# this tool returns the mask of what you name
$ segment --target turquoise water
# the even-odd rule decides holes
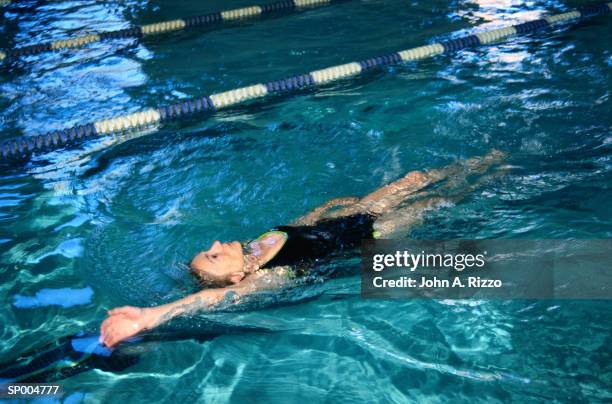
[[[332,197],[362,195],[412,170],[440,166],[496,148],[507,152],[512,170],[456,205],[430,214],[424,224],[405,236],[420,238],[611,238],[611,143],[612,17],[602,17],[565,29],[399,67],[296,96],[252,105],[151,130],[87,142],[78,148],[39,155],[25,166],[3,167],[0,179],[0,358],[5,362],[30,349],[85,329],[95,330],[109,309],[118,305],[152,305],[178,298],[196,287],[180,265],[212,241],[250,238],[277,224],[286,223]],[[196,332],[211,329],[207,320],[275,329],[274,335],[226,335],[208,342],[182,341],[159,343],[131,368],[118,374],[93,370],[63,381],[67,402],[225,401],[318,402],[603,402],[612,399],[610,303],[603,301],[386,301],[360,299],[357,262],[336,264],[343,276],[275,295],[259,296],[238,309],[197,316],[179,324]],[[32,56],[0,69],[0,137],[32,135],[113,115],[407,48],[480,24],[513,23],[537,17],[545,10],[562,10],[566,3],[551,1],[413,2],[373,0],[359,1],[207,33],[182,33],[143,42],[128,40],[108,42],[77,51]],[[226,2],[116,1],[23,2],[4,11],[0,48],[31,44],[93,29],[104,30],[252,4],[251,0]]]

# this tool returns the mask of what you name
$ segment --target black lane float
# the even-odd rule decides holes
[[[185,101],[179,103],[151,108],[129,114],[121,115],[35,136],[23,136],[0,144],[0,160],[22,159],[35,152],[55,149],[87,139],[125,131],[143,128],[201,113],[212,112],[266,96],[323,85],[360,74],[380,67],[429,58],[441,54],[446,54],[468,48],[499,42],[514,36],[528,34],[550,27],[610,13],[612,9],[612,2],[579,7],[575,10],[559,14],[549,15],[542,18],[506,27],[489,30],[478,30],[473,34],[438,43],[434,43],[363,60],[342,64],[279,80],[256,84]]]
[[[211,28],[225,22],[249,19],[276,14],[321,7],[347,0],[282,0],[276,2],[239,8],[179,19],[165,21],[117,30],[86,34],[49,42],[8,49],[0,51],[0,61],[38,54],[66,49],[80,48],[92,43],[117,39],[150,37],[156,35],[177,31],[204,27]]]

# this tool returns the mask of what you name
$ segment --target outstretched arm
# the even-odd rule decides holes
[[[108,311],[109,317],[102,322],[101,329],[100,341],[108,346],[112,346],[143,331],[153,329],[175,317],[211,308],[224,300],[228,292],[233,292],[236,299],[249,292],[248,288],[236,286],[214,289],[206,289],[183,298],[171,303],[155,307],[143,308],[128,306],[118,308]]]

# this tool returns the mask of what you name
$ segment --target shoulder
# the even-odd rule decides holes
[[[265,245],[273,245],[280,241],[285,241],[288,237],[287,232],[282,230],[276,230],[276,229],[267,232],[261,235],[255,240]]]
[[[279,230],[273,230],[263,234],[248,244],[249,251],[249,255],[255,259],[259,267],[263,266],[277,255],[277,254],[283,247],[288,239],[288,235],[286,232]]]

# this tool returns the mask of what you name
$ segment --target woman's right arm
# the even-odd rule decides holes
[[[100,342],[108,346],[112,346],[143,331],[153,329],[175,317],[211,308],[224,300],[228,292],[232,292],[235,299],[249,292],[243,287],[231,287],[203,290],[168,304],[145,308],[126,306],[108,311],[109,316],[104,321],[101,326]]]

